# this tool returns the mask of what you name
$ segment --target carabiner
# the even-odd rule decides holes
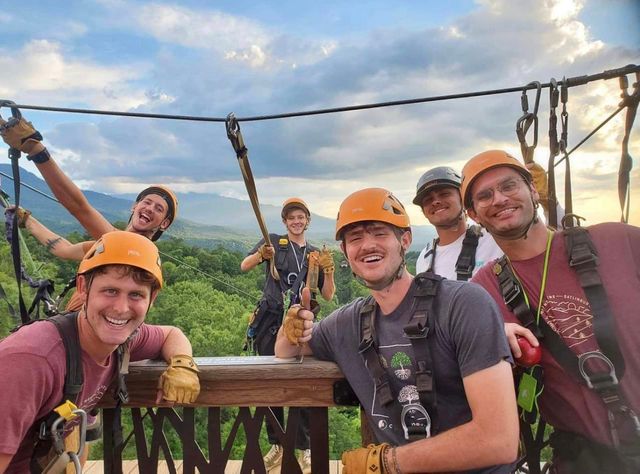
[[[2,107],[6,107],[11,109],[12,117],[13,118],[17,120],[21,119],[22,117],[20,110],[16,106],[15,102],[8,100],[0,99],[0,110]],[[0,119],[2,119],[2,117],[0,114]],[[10,118],[9,121],[11,120]]]
[[[233,113],[229,113],[226,119],[225,124],[228,139],[229,139],[236,153],[238,159],[239,159],[246,155],[247,149],[244,143],[242,135],[240,129],[239,123],[237,119]]]
[[[518,138],[525,163],[531,163],[533,160],[533,154],[538,142],[538,111],[541,94],[541,83],[538,81],[533,81],[523,88],[521,99],[521,103],[523,114],[518,120],[516,124],[516,133]],[[536,90],[536,94],[533,111],[529,113],[529,104],[527,95],[527,91],[532,85]],[[532,124],[534,126],[533,133],[533,145],[527,145],[526,136]]]

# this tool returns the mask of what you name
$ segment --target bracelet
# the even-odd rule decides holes
[[[41,164],[46,162],[50,160],[50,155],[47,149],[43,147],[43,150],[33,155],[28,155],[27,158],[28,160],[32,161],[37,164]]]
[[[399,467],[397,459],[396,448],[394,448],[396,447],[392,448],[392,457],[395,474],[402,474],[402,472]]]
[[[382,450],[381,454],[383,471],[386,474],[392,474],[387,460],[386,454],[389,449],[389,446],[385,445]]]

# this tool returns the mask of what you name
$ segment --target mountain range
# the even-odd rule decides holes
[[[177,193],[179,204],[178,218],[165,235],[179,238],[190,244],[210,248],[219,246],[244,252],[251,248],[260,238],[260,231],[250,201],[231,198],[209,193],[189,193]],[[65,235],[75,231],[84,232],[78,223],[53,197],[45,181],[32,173],[20,168],[20,180],[23,185],[20,192],[20,204],[31,211],[42,223],[56,232]],[[134,194],[110,195],[88,190],[83,191],[89,202],[111,222],[128,220],[132,203],[135,198]],[[312,214],[312,222],[307,234],[310,241],[317,245],[337,246],[334,238],[335,220]],[[277,206],[261,204],[261,208],[268,230],[273,233],[279,233],[284,231],[280,213],[281,209]],[[433,239],[435,231],[432,226],[412,226],[414,243],[411,250],[417,250]],[[13,173],[9,164],[0,164],[0,183],[2,190],[10,196],[10,201],[14,202],[14,194]],[[36,189],[50,196],[46,197],[28,187]]]

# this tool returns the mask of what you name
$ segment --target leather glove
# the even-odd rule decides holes
[[[45,149],[41,142],[43,139],[42,135],[36,130],[31,123],[22,118],[12,118],[6,121],[0,117],[0,134],[5,142],[11,147],[19,150],[30,155],[38,154]]]
[[[341,459],[343,465],[342,474],[385,474],[383,462],[383,457],[386,450],[389,449],[389,444],[384,443],[377,445],[370,444],[365,448],[360,448],[344,452]]]
[[[26,222],[29,218],[31,214],[32,213],[28,210],[21,207],[18,207],[17,209],[18,225],[21,229],[26,227]]]
[[[325,274],[334,272],[335,268],[333,257],[330,251],[324,247],[319,253],[318,263],[323,270]]]
[[[169,366],[161,376],[158,383],[158,388],[162,390],[164,400],[180,403],[193,403],[197,398],[200,391],[199,379],[197,374],[199,371],[192,357],[187,355],[174,355],[170,361]]]
[[[275,251],[273,247],[265,243],[263,245],[259,247],[258,252],[261,258],[261,262],[267,260],[269,260],[274,257]]]
[[[545,171],[542,166],[534,162],[526,165],[532,175],[533,184],[537,191],[540,197],[540,203],[546,211],[548,208],[548,185],[547,176]]]
[[[305,319],[299,316],[299,311],[304,309],[312,312],[316,317],[320,310],[319,304],[315,300],[305,301],[310,297],[308,287],[303,290],[303,306],[299,305],[300,304],[292,305],[287,311],[283,323],[283,330],[285,335],[290,343],[297,346],[303,345],[299,342],[299,338],[303,336]],[[308,293],[305,298],[304,293]]]

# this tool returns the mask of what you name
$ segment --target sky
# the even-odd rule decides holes
[[[629,0],[505,0],[447,1],[364,0],[358,2],[287,0],[275,2],[235,1],[157,1],[97,0],[54,2],[24,0],[4,3],[0,13],[0,97],[20,104],[209,117],[265,115],[523,86],[530,82],[593,74],[640,61],[640,2]],[[315,213],[334,219],[341,200],[357,189],[374,186],[390,189],[405,203],[414,224],[427,223],[417,207],[411,204],[418,178],[431,167],[446,165],[460,169],[472,155],[496,147],[521,157],[514,124],[522,114],[520,92],[482,97],[276,120],[240,123],[261,203],[279,205],[289,196],[301,196]],[[105,193],[133,193],[152,183],[164,183],[181,192],[204,192],[248,200],[237,161],[222,123],[196,122],[23,110],[23,114],[43,133],[47,146],[64,171],[80,186]],[[623,111],[570,157],[575,212],[587,218],[587,224],[620,219],[617,184],[624,119]],[[578,142],[617,108],[621,90],[617,79],[570,88],[567,107],[569,148]],[[636,157],[631,179],[631,222],[640,226],[640,126],[637,122],[630,141],[630,154]],[[539,139],[534,158],[547,169],[549,96],[543,88],[539,113]],[[0,162],[8,162],[5,148],[0,150]],[[35,173],[35,167],[25,160],[20,164]],[[563,166],[558,168],[560,184],[565,173]]]

